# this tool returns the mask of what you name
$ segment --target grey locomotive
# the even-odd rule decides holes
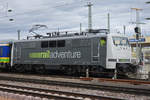
[[[128,43],[128,39],[124,35],[118,34],[108,34],[108,32],[103,30],[92,30],[94,31],[79,34],[75,33],[74,35],[62,35],[56,34],[55,36],[51,36],[48,38],[37,39],[27,40],[21,40],[12,42],[11,59],[11,68],[20,71],[35,70],[38,72],[43,72],[47,69],[58,69],[66,72],[69,74],[90,72],[90,73],[113,72],[116,70],[117,66],[121,66],[123,68],[128,69],[129,65],[131,62],[131,49]]]

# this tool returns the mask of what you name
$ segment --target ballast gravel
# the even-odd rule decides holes
[[[150,100],[150,96],[134,95],[135,94],[122,93],[118,93],[106,91],[97,90],[93,90],[80,88],[75,88],[62,86],[48,85],[35,84],[31,83],[13,82],[15,81],[11,82],[13,81],[0,81],[1,84],[5,84],[14,85],[22,86],[31,87],[45,89],[55,90],[59,91],[57,90],[61,91],[72,92],[76,93],[89,94],[101,96],[113,97],[116,98],[128,100]],[[1,100],[6,100],[2,95],[0,93],[0,99]],[[41,99],[37,98],[37,100],[48,100],[45,98],[46,99]],[[14,100],[19,100],[17,99],[13,99]],[[9,99],[7,100],[11,100],[12,99]],[[32,98],[31,96],[30,98]],[[27,100],[27,98],[25,99]],[[0,92],[1,93],[3,92]],[[2,99],[1,98],[2,98],[4,99]]]

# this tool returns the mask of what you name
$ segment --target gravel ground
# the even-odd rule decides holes
[[[143,96],[130,94],[124,93],[118,93],[106,91],[94,90],[87,89],[75,88],[60,86],[56,86],[44,85],[38,84],[26,83],[18,82],[4,81],[0,81],[0,83],[7,84],[22,86],[34,87],[46,89],[57,90],[71,92],[80,93],[87,94],[91,94],[95,95],[112,97],[116,98],[116,97],[121,99],[132,100],[150,100],[150,96]]]

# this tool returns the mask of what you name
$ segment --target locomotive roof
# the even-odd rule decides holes
[[[25,42],[38,41],[42,41],[46,40],[44,41],[53,40],[62,40],[75,39],[88,39],[94,37],[104,37],[111,36],[109,37],[113,36],[126,37],[124,34],[89,34],[85,35],[79,35],[69,36],[71,37],[67,36],[61,36],[46,38],[38,39],[24,40],[17,40],[13,42]]]
[[[93,35],[87,34],[89,35],[81,35],[68,37],[60,37],[62,36],[48,38],[38,39],[24,40],[17,40],[13,42],[25,42],[38,41],[51,40],[61,40],[74,39],[87,39],[85,38],[89,39],[87,38],[98,37],[105,37],[108,35],[104,34],[97,34]]]

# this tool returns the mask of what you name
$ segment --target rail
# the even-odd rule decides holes
[[[150,85],[150,81],[134,80],[121,79],[117,79],[103,78],[84,78],[84,77],[79,79],[86,81],[90,81],[96,79],[100,81],[98,82],[104,82],[102,81],[106,82],[105,81],[109,82],[122,83],[127,83],[135,85],[148,84]]]
[[[46,98],[50,99],[63,100],[82,100],[87,98],[91,100],[100,100],[98,99],[103,100],[123,100],[121,99],[109,97],[100,96],[92,95],[83,94],[70,92],[59,91],[53,90],[44,89],[29,87],[20,86],[12,85],[0,84],[0,91],[4,91],[9,93],[13,93],[23,95],[35,97]]]
[[[61,81],[45,80],[36,79],[20,78],[12,77],[0,76],[0,80],[15,81],[20,82],[24,82],[38,84],[54,85],[63,86],[71,87],[80,88],[84,88],[94,90],[101,90],[114,91],[119,93],[122,92],[133,94],[139,95],[137,94],[149,96],[150,92],[150,89],[148,88],[142,89],[144,88],[131,87],[119,86],[115,85],[117,86],[110,85],[98,84],[81,83],[69,82]],[[111,81],[116,81],[118,80],[104,79],[100,80],[102,81],[106,81],[104,80]],[[123,81],[122,79],[122,82],[130,82],[130,80],[126,81],[128,80],[124,81],[126,80]],[[131,82],[133,81],[132,79]]]

